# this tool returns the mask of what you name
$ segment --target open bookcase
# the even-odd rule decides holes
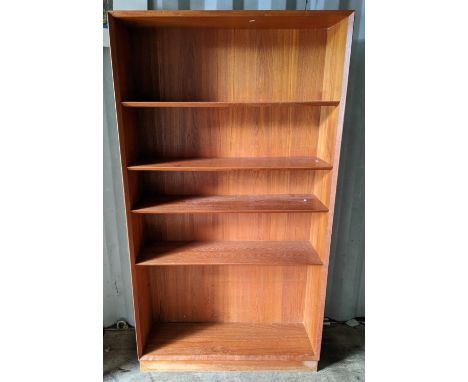
[[[320,352],[328,263],[353,23],[353,11],[117,11],[109,13],[110,38],[130,255],[138,356],[142,370],[264,370],[293,369],[316,370]]]

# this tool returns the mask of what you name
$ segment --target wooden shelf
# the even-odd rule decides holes
[[[144,201],[131,211],[135,213],[154,214],[195,213],[219,213],[230,212],[234,213],[249,212],[328,212],[328,208],[321,203],[314,195],[309,194],[301,195],[292,194],[290,195],[234,195],[212,196],[163,196]]]
[[[255,265],[322,265],[321,260],[309,241],[190,241],[180,242],[156,242],[144,247],[139,256],[137,265],[144,266],[179,265],[220,265],[224,264]]]
[[[133,171],[215,171],[238,170],[254,170],[297,169],[331,170],[332,166],[326,162],[316,157],[282,157],[220,158],[184,158],[180,159],[172,158],[159,158],[155,160],[129,166],[127,168]]]
[[[298,323],[284,324],[230,323],[155,323],[147,340],[145,350],[139,361],[173,360],[178,361],[203,360],[207,361],[276,360],[288,360],[305,361],[314,359],[314,353],[303,324]]]
[[[171,108],[179,108],[183,107],[192,108],[219,108],[243,106],[257,107],[266,106],[288,105],[293,106],[338,106],[340,101],[330,100],[317,100],[315,101],[286,101],[264,102],[197,102],[177,102],[141,101],[126,101],[122,102],[122,106],[136,108],[164,108],[162,107]]]

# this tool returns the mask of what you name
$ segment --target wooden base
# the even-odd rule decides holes
[[[298,370],[317,371],[317,360],[303,325],[294,323],[288,324],[217,323],[156,323],[149,335],[144,354],[140,359],[140,370],[145,371],[190,371],[279,370]]]
[[[298,371],[302,371],[317,372],[318,361],[279,361],[275,360],[269,361],[248,361],[244,360],[240,361],[150,361],[140,360],[140,372],[172,371],[204,371],[208,372],[225,371]]]

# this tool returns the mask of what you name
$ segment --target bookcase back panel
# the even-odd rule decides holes
[[[198,214],[149,215],[144,217],[145,229],[145,235],[147,239],[160,240],[309,240],[311,228],[319,219],[318,214],[308,213],[231,213],[229,214]]]
[[[150,215],[144,216],[144,229],[146,241],[157,241],[162,240],[166,241],[215,240],[309,240],[311,231],[319,221],[321,214],[307,213],[230,213],[228,214],[184,214]]]
[[[325,175],[325,171],[302,170],[285,170],[259,171],[243,170],[241,171],[213,172],[145,172],[140,175],[143,183],[143,187],[148,195],[154,196],[163,194],[168,195],[254,195],[277,194],[308,194],[312,193],[315,177],[318,181]]]
[[[285,101],[321,99],[327,35],[327,29],[216,29],[194,28],[129,28],[131,52],[130,67],[133,74],[133,89],[130,94],[123,94],[123,100],[128,100],[130,95],[134,100],[187,101]]]
[[[224,265],[220,266],[191,266],[151,267],[150,272],[150,279],[152,295],[153,315],[156,321],[169,322],[231,322],[274,323],[302,322],[307,274],[307,268],[302,266],[257,266]]]
[[[319,139],[321,107],[277,105],[273,107],[196,108],[172,108],[128,110],[127,113],[135,113],[135,125],[132,133],[136,135],[135,141],[139,145],[138,151],[142,157],[190,157],[217,157],[308,156],[316,154]]]

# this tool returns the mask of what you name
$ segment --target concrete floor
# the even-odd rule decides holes
[[[244,382],[294,382],[298,381],[323,382],[335,382],[364,381],[364,348],[365,326],[361,325],[353,328],[343,324],[333,324],[328,327],[324,327],[321,359],[318,373],[296,372],[218,372],[203,373],[201,372],[139,373],[139,366],[136,356],[134,330],[104,330],[104,381],[109,382],[189,382],[215,381]]]

